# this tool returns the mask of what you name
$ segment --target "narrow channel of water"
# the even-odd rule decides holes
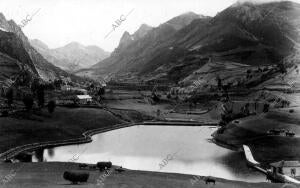
[[[67,161],[91,163],[95,163],[101,161],[112,161],[114,165],[118,165],[128,169],[170,172],[210,176],[214,176],[234,180],[238,180],[252,182],[261,182],[265,181],[265,176],[247,167],[244,154],[240,152],[235,152],[218,146],[213,143],[209,142],[210,136],[215,129],[208,127],[194,127],[172,126],[136,126],[110,131],[93,136],[93,142],[87,144],[57,147],[53,149],[47,149],[38,155],[34,157],[33,161]],[[163,160],[170,157],[173,154],[173,159],[169,160],[163,165]]]

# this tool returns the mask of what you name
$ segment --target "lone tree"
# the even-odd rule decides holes
[[[269,110],[269,106],[271,105],[267,104],[264,104],[263,109],[263,113],[267,113]]]
[[[154,92],[152,93],[152,97],[151,97],[154,102],[159,102],[160,100],[159,96]]]
[[[89,90],[93,90],[95,87],[93,83],[89,86]]]
[[[218,89],[219,90],[221,90],[223,86],[222,84],[222,80],[218,75],[216,78]]]
[[[10,107],[12,105],[13,101],[13,89],[9,88],[7,92],[6,93],[6,97],[8,106]]]
[[[54,85],[56,89],[61,89],[61,87],[63,83],[64,82],[60,79],[55,79],[54,81]]]
[[[42,84],[38,86],[37,91],[38,106],[41,108],[44,107],[45,98],[44,89],[44,84],[43,86]]]
[[[168,93],[167,96],[168,99],[171,99],[172,97],[170,93]]]
[[[52,114],[54,112],[56,105],[55,101],[51,100],[52,101],[49,101],[47,106],[48,110],[48,112]]]
[[[35,78],[32,82],[30,88],[31,88],[31,92],[34,93],[36,92],[39,86],[39,79]]]
[[[249,116],[250,112],[249,107],[250,107],[249,103],[245,103],[247,104],[243,107],[242,106],[241,112],[243,115],[248,116]]]
[[[286,74],[287,72],[287,71],[286,67],[284,63],[279,63],[277,66],[279,70],[282,74]]]
[[[100,96],[104,95],[105,94],[105,90],[104,87],[100,87],[97,94]]]
[[[33,97],[30,95],[28,94],[24,96],[23,101],[23,102],[25,106],[26,110],[28,110],[28,111],[32,109],[34,102]]]

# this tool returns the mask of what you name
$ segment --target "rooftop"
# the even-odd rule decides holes
[[[77,98],[80,99],[91,99],[93,98],[89,95],[77,95]]]
[[[280,162],[271,163],[270,165],[274,167],[300,167],[300,162],[298,161],[278,161]]]

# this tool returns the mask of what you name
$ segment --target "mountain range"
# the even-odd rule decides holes
[[[233,75],[222,75],[225,69],[239,68],[243,72],[245,72],[245,66],[251,67],[276,65],[282,62],[284,58],[299,51],[295,44],[299,44],[300,40],[299,34],[300,28],[300,4],[287,1],[281,1],[279,2],[273,2],[257,4],[248,2],[236,3],[222,11],[213,17],[198,15],[191,12],[180,15],[156,27],[152,28],[146,25],[142,25],[134,34],[124,33],[117,48],[113,51],[109,57],[87,69],[80,70],[75,74],[82,75],[86,75],[96,78],[109,78],[126,81],[153,81],[157,82],[190,84],[197,80],[206,79],[207,83],[212,79],[213,75],[206,77],[196,73],[208,69],[202,66],[210,67],[214,67],[214,71],[219,70],[213,74],[220,74],[224,79]],[[135,33],[142,33],[142,35],[138,35]]]
[[[57,67],[50,63],[37,51],[32,47],[28,39],[24,34],[19,26],[12,20],[7,20],[1,12],[0,14],[0,67],[1,65],[0,74],[0,82],[5,85],[9,85],[20,73],[24,73],[29,74],[31,78],[34,77],[40,78],[44,80],[53,80],[62,76],[67,77],[71,77],[74,79],[81,79],[66,72]]]
[[[31,45],[50,62],[56,66],[60,68],[69,72],[72,72],[83,68],[87,68],[108,57],[111,54],[98,47],[90,45],[91,46],[85,46],[81,44],[76,42],[72,42],[64,46],[59,48],[51,49],[45,44],[41,41],[37,39],[33,39],[35,40],[30,40]]]
[[[300,51],[299,43],[300,39],[300,4],[288,1],[281,1],[258,4],[247,2],[233,4],[213,17],[199,15],[192,12],[188,12],[173,18],[154,28],[143,23],[138,30],[132,34],[124,32],[116,49],[110,54],[95,46],[86,46],[73,42],[60,48],[52,49],[42,42],[36,39],[30,41],[24,34],[19,26],[12,20],[7,20],[0,12],[0,81],[10,80],[14,76],[23,71],[46,80],[54,79],[63,76],[78,78],[68,71],[80,76],[87,76],[98,79],[112,79],[122,81],[138,82],[142,81],[149,82],[159,82],[186,86],[190,86],[197,82],[197,86],[203,88],[211,84],[215,84],[215,78],[219,77],[226,82],[233,82],[237,84],[244,79],[246,70],[261,66],[269,67],[278,65],[286,61],[296,62]],[[258,82],[254,79],[261,78],[261,75],[253,78],[249,82]],[[267,81],[265,77],[260,81]]]

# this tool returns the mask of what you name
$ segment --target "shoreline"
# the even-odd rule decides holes
[[[141,122],[131,122],[118,124],[114,125],[111,127],[104,127],[88,130],[82,133],[82,137],[81,138],[77,138],[65,140],[62,140],[36,143],[23,145],[12,148],[2,153],[0,153],[0,163],[10,159],[21,153],[26,151],[35,150],[40,148],[51,147],[64,146],[69,145],[80,144],[89,143],[93,141],[92,138],[93,135],[114,130],[138,125],[151,126],[209,126],[216,125],[213,123],[193,122],[185,121],[187,122],[181,121],[145,121]]]
[[[69,145],[78,144],[82,144],[92,142],[92,138],[91,138],[93,135],[113,130],[127,127],[134,126],[137,124],[141,124],[139,123],[124,123],[120,124],[117,124],[110,128],[104,127],[99,128],[86,131],[82,133],[82,135],[84,137],[65,140],[53,141],[37,143],[30,144],[18,146],[19,147],[12,148],[2,153],[0,153],[0,162],[4,160],[8,160],[8,159],[12,158],[20,153],[30,150],[37,149],[45,147],[53,147]]]

